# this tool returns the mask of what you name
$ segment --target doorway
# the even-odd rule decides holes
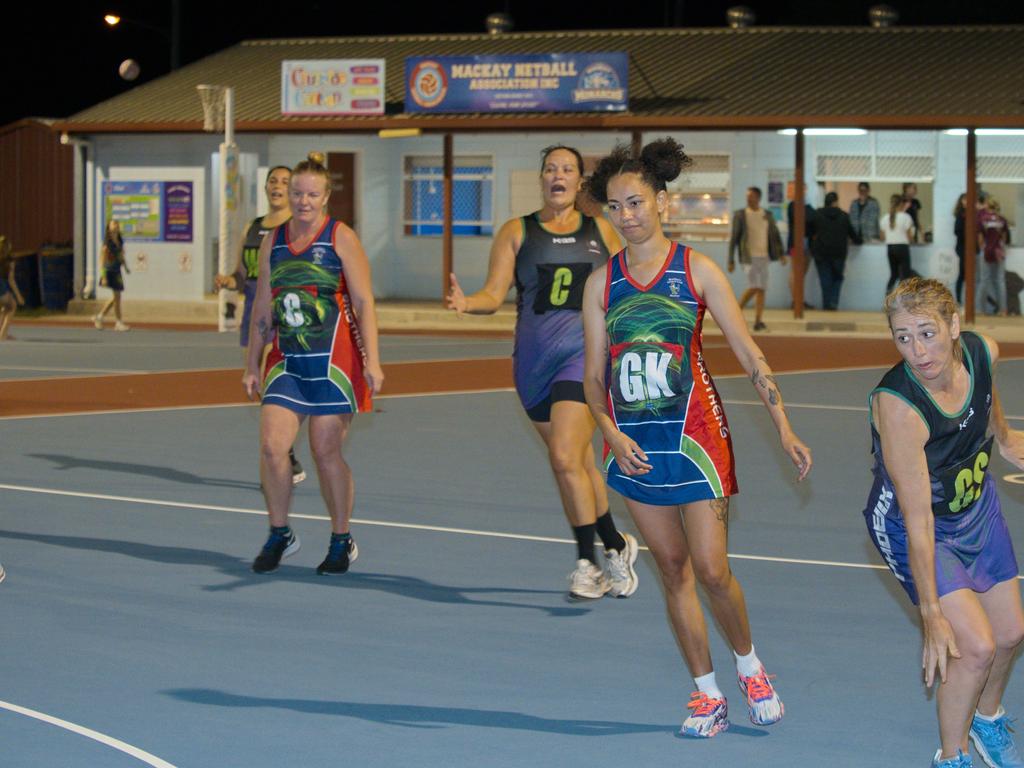
[[[356,218],[355,191],[356,187],[355,172],[356,157],[355,153],[344,153],[330,152],[327,158],[327,166],[331,184],[331,192],[328,202],[328,211],[330,216],[345,223],[354,230],[358,232],[358,224]]]

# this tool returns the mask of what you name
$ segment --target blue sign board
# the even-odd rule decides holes
[[[628,105],[628,54],[621,52],[525,55],[406,57],[405,111],[412,113],[576,112],[625,111]]]

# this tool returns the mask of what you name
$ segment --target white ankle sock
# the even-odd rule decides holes
[[[990,716],[985,715],[976,709],[975,717],[986,722],[993,722],[1005,715],[1005,710],[1001,704],[996,713]]]
[[[754,676],[760,673],[762,669],[762,665],[756,654],[753,644],[750,651],[745,657],[733,652],[736,659],[737,670],[740,675],[746,677]]]
[[[724,695],[717,685],[715,673],[713,670],[711,673],[694,678],[698,691],[707,695],[709,698],[718,699],[724,698]]]

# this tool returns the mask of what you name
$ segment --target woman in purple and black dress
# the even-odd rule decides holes
[[[636,539],[618,531],[610,513],[604,479],[597,467],[592,442],[595,426],[583,394],[583,334],[581,311],[583,290],[587,277],[619,249],[619,237],[604,217],[591,218],[575,207],[583,179],[583,159],[575,148],[558,145],[543,150],[540,179],[543,205],[539,211],[505,222],[492,243],[487,279],[482,289],[467,296],[452,273],[448,307],[458,313],[491,314],[499,309],[514,281],[517,291],[517,317],[513,358],[515,383],[521,403],[545,443],[565,513],[577,543],[576,567],[570,575],[569,599],[576,600],[598,599],[606,594],[626,598],[636,590],[637,580],[633,565],[637,555]],[[595,532],[605,548],[605,569],[596,564]]]

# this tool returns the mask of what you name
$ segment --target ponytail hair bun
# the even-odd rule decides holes
[[[677,178],[684,168],[692,164],[692,160],[685,153],[681,144],[668,136],[645,145],[639,155],[635,155],[631,146],[627,144],[618,144],[611,153],[600,161],[585,185],[586,191],[595,200],[603,204],[607,203],[607,184],[613,177],[628,173],[636,173],[656,193],[667,189],[667,183]]]
[[[329,192],[331,188],[330,177],[326,165],[326,157],[322,152],[316,151],[312,151],[307,154],[307,159],[296,165],[292,171],[292,178],[302,174],[312,174],[320,176],[324,179],[327,191]]]

